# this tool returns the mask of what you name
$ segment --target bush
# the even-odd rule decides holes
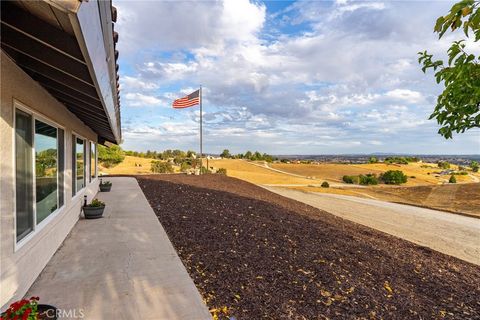
[[[457,182],[456,179],[455,175],[451,175],[449,180],[450,181],[448,182],[453,184]]]
[[[369,163],[378,163],[378,158],[374,156],[373,156],[369,158]]]
[[[201,169],[201,174],[205,174],[212,173],[209,169],[208,171],[208,168],[204,166],[202,166]]]
[[[329,183],[326,181],[324,181],[321,185],[322,188],[329,188]]]
[[[449,169],[450,167],[450,163],[446,161],[439,161],[437,164],[439,168],[445,169]]]
[[[187,162],[182,162],[180,167],[180,171],[182,172],[186,172],[187,170],[191,169],[191,165]]]
[[[342,178],[345,183],[349,184],[353,184],[358,180],[357,177],[353,176],[344,175],[343,178]]]
[[[378,180],[375,174],[368,174],[364,175],[359,175],[358,180],[359,178],[359,184],[364,185],[376,185],[378,184]]]
[[[407,182],[407,177],[402,171],[398,170],[388,170],[390,171],[386,171],[381,177],[381,180],[386,184],[394,184],[398,185]]]
[[[223,175],[227,175],[227,169],[225,168],[220,168],[217,170],[217,174]]]
[[[171,163],[167,162],[157,161],[152,161],[151,167],[151,171],[155,173],[173,173],[174,171],[172,166]]]
[[[473,172],[478,172],[479,170],[480,165],[479,164],[477,161],[472,161],[470,165],[471,168]]]

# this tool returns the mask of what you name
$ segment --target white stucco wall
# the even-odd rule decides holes
[[[4,310],[12,301],[22,298],[23,296],[61,244],[79,218],[85,193],[90,201],[98,189],[98,178],[89,183],[87,169],[87,186],[73,198],[71,189],[72,165],[72,132],[82,136],[86,139],[96,142],[98,137],[94,132],[69,111],[66,107],[54,98],[42,87],[25,73],[2,51],[1,55],[0,108],[0,255],[0,307]],[[14,99],[42,116],[64,127],[66,143],[65,150],[65,205],[56,215],[19,248],[15,245],[14,198],[15,189],[14,160]]]

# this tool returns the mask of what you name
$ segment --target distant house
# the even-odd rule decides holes
[[[121,139],[117,53],[115,49],[118,35],[114,30],[116,11],[110,1],[45,0],[41,1],[1,1],[1,52],[0,191],[1,210],[0,305],[3,310],[10,302],[23,296],[61,244],[79,218],[85,195],[91,200],[98,191],[97,163],[97,143],[119,143]]]

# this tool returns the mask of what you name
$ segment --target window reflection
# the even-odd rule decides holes
[[[47,216],[58,208],[58,190],[57,175],[58,169],[57,152],[57,129],[43,122],[36,120],[35,123],[35,164],[36,198],[36,206],[37,224],[44,220]]]
[[[78,191],[85,187],[85,173],[84,166],[85,168],[84,140],[77,138],[76,141],[76,183],[77,181],[76,190]]]

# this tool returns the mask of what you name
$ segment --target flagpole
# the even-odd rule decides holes
[[[202,85],[200,85],[200,175],[202,174],[203,160],[203,130],[202,125],[203,127],[202,114],[203,113],[202,110],[203,99],[202,92]]]

